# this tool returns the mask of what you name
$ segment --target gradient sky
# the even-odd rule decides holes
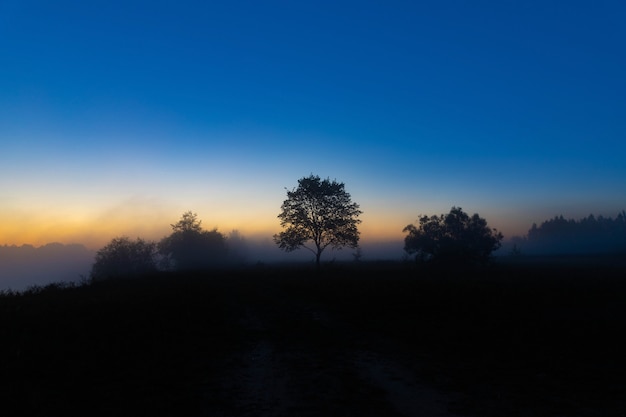
[[[612,216],[626,208],[626,3],[622,1],[314,1],[62,1],[0,0],[0,244],[84,243],[95,249],[119,234],[159,239],[186,209],[196,211],[206,227],[268,237],[280,230],[277,216],[287,188],[296,187],[297,179],[312,173],[342,181],[362,210],[362,240],[402,239],[402,228],[420,215],[445,213],[454,205],[479,214],[509,237],[558,214],[578,219],[591,213]]]

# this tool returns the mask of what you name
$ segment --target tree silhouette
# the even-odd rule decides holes
[[[346,192],[344,184],[330,179],[321,180],[319,176],[311,175],[299,179],[297,188],[287,192],[287,198],[281,206],[281,212],[278,216],[281,225],[285,230],[273,236],[274,240],[280,248],[288,252],[304,247],[315,254],[316,265],[319,269],[321,253],[329,246],[338,249],[344,246],[354,248],[358,247],[359,233],[357,226],[361,221],[357,217],[362,213],[359,209],[359,205],[351,201],[350,194]],[[312,241],[312,246],[306,244]]]
[[[579,220],[567,219],[560,215],[543,222],[538,226],[535,222],[527,232],[527,237],[521,239],[530,252],[541,253],[608,253],[612,252],[616,253],[626,251],[626,211],[621,211],[615,218],[590,215]]]
[[[97,252],[91,273],[91,280],[96,281],[112,278],[119,278],[136,276],[148,274],[157,270],[157,246],[155,242],[146,241],[140,238],[133,241],[127,237],[117,237]]]
[[[471,217],[459,207],[453,207],[448,214],[428,217],[424,215],[419,218],[419,227],[412,224],[406,226],[402,232],[409,232],[405,239],[405,251],[410,254],[416,254],[416,260],[440,262],[469,263],[483,263],[487,261],[491,253],[499,248],[503,235],[496,230],[488,228],[486,220],[475,214]]]
[[[215,266],[223,262],[227,253],[226,240],[224,236],[215,229],[209,231],[201,229],[201,221],[197,219],[197,214],[187,210],[182,216],[180,220],[176,223],[171,225],[172,229],[172,234],[162,239],[159,244],[159,250],[165,257],[166,267],[170,269],[183,270],[191,270],[204,269]]]
[[[201,221],[197,219],[197,214],[190,211],[186,211],[188,212],[183,213],[180,220],[176,223],[171,225],[173,232],[194,232],[198,233],[202,232]]]

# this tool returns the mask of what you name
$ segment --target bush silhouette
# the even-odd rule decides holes
[[[409,254],[415,254],[418,261],[431,261],[436,263],[449,262],[466,264],[471,263],[483,263],[487,262],[492,252],[499,248],[503,235],[496,230],[488,228],[486,220],[475,214],[471,217],[459,207],[453,207],[448,214],[428,217],[424,215],[420,217],[418,226],[411,224],[406,226],[402,232],[409,232],[405,239],[405,251]]]
[[[97,281],[112,278],[123,278],[144,275],[153,272],[157,270],[157,247],[156,243],[148,241],[138,238],[134,241],[127,237],[123,236],[114,238],[108,244],[98,251],[90,274],[93,281]]]
[[[159,242],[159,251],[164,257],[164,266],[169,269],[182,270],[196,270],[214,267],[224,262],[227,252],[226,237],[215,229],[208,231],[202,229],[200,221],[195,213],[188,211],[183,214],[178,222],[171,225],[173,232]]]

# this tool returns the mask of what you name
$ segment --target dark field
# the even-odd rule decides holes
[[[318,273],[306,267],[257,267],[244,270],[193,274],[167,274],[139,279],[64,288],[56,286],[0,296],[0,416],[119,416],[123,415],[230,416],[625,416],[626,408],[626,278],[624,266],[535,262],[531,264],[502,264],[479,270],[430,270],[399,263],[334,264]]]

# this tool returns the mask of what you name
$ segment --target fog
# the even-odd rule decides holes
[[[315,256],[312,252],[304,248],[291,252],[285,252],[279,249],[271,238],[253,238],[249,239],[243,238],[244,245],[234,248],[231,245],[231,250],[241,251],[241,258],[248,264],[252,264],[260,262],[314,262]],[[322,263],[336,261],[351,261],[360,260],[364,261],[379,260],[402,260],[403,254],[403,241],[366,241],[359,244],[359,249],[343,248],[334,250],[329,247],[322,254]],[[229,235],[229,243],[231,242]]]
[[[0,246],[0,290],[22,291],[33,286],[44,286],[51,283],[78,283],[88,278],[97,251],[89,249],[81,244],[62,244],[56,242],[37,247],[30,245],[17,246],[13,245]],[[228,235],[229,248],[233,262],[239,265],[251,265],[290,262],[314,262],[314,254],[305,248],[287,253],[279,249],[271,238],[246,238],[235,231]],[[326,249],[322,255],[322,263],[337,261],[401,260],[403,256],[403,244],[400,240],[389,242],[363,242],[359,250],[360,257],[355,249],[345,248],[338,250]]]
[[[617,254],[626,252],[626,211],[613,218],[589,216],[580,220],[568,219],[559,216],[532,227],[525,236],[515,236],[504,240],[500,249],[494,252],[495,257],[567,254]],[[82,244],[50,243],[39,247],[7,245],[0,246],[0,290],[22,291],[32,286],[41,286],[57,282],[76,283],[88,278],[97,250],[91,249]],[[291,252],[283,252],[269,236],[244,236],[235,229],[226,235],[231,265],[252,265],[290,262],[315,263],[314,252],[304,248]],[[407,259],[403,239],[392,241],[361,241],[359,249],[344,248],[333,251],[329,246],[323,253],[321,259],[322,264],[351,261],[400,260]]]
[[[72,282],[76,283],[87,277],[94,259],[95,251],[91,250],[80,244],[72,244],[50,243],[39,247],[28,245],[17,246],[13,245],[0,246],[0,290],[8,290],[21,291],[33,286],[42,286],[54,282]]]

